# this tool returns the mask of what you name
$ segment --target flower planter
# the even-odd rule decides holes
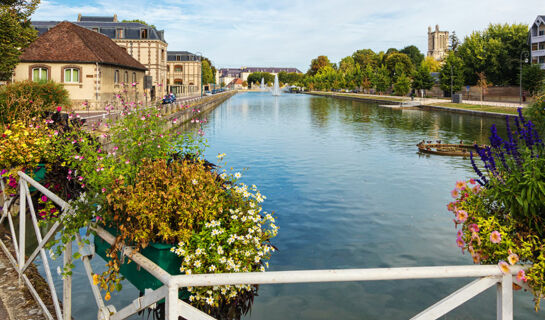
[[[151,243],[139,252],[147,258],[172,275],[183,274],[179,270],[183,259],[170,251],[174,245],[158,243]],[[156,290],[164,284],[144,269],[134,262],[127,263],[127,259],[125,256],[125,263],[121,264],[120,269],[120,273],[143,294],[146,289],[151,289]],[[107,262],[111,259],[107,257],[107,253],[110,248],[109,244],[101,238],[95,236],[94,240],[95,248],[95,252]],[[181,289],[179,295],[180,299],[189,299],[190,293],[185,289]],[[108,228],[104,228],[109,232],[115,235],[115,230]]]

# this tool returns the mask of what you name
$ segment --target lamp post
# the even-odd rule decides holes
[[[451,87],[450,85],[451,102],[454,101],[453,96],[453,68],[452,61],[450,65],[451,77]]]
[[[528,51],[524,50],[522,50],[520,56],[520,73],[519,92],[519,103],[522,108],[522,68],[523,57],[525,57],[525,63],[529,62],[528,61],[529,54]]]
[[[200,58],[200,64],[201,62],[200,69],[201,73],[200,78],[200,95],[202,99],[203,93],[203,78],[202,61],[202,53],[200,52],[196,52],[196,54],[199,54]]]

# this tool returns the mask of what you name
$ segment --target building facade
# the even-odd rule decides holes
[[[238,79],[242,79],[242,81],[247,81],[249,75],[255,72],[266,72],[275,75],[281,72],[292,73],[297,73],[302,74],[302,72],[296,68],[272,67],[243,67],[239,68],[229,68],[219,69],[218,72],[219,83],[230,84],[233,80]]]
[[[530,54],[531,64],[540,64],[541,68],[545,70],[545,15],[539,15],[536,19],[530,28],[529,34]]]
[[[167,90],[169,93],[173,93],[177,96],[195,96],[201,94],[201,57],[186,51],[167,51]]]
[[[449,31],[440,31],[438,25],[435,26],[435,31],[432,32],[431,26],[428,27],[428,49],[427,56],[432,57],[436,60],[439,61],[444,59],[446,55],[448,50],[449,36]]]
[[[68,22],[62,22],[51,28],[48,32],[41,35],[25,49],[20,58],[20,63],[16,66],[13,77],[14,81],[32,80],[30,81],[52,80],[63,85],[69,93],[75,109],[87,108],[99,109],[108,103],[116,100],[116,95],[125,91],[128,98],[142,98],[144,92],[143,81],[146,68],[106,36]]]
[[[152,97],[161,97],[166,94],[167,76],[167,43],[164,38],[164,31],[141,23],[131,22],[119,22],[116,15],[109,17],[83,16],[79,13],[77,21],[73,23],[79,26],[99,33],[108,37],[135,59],[147,68],[146,75],[152,76],[152,87],[148,89],[148,94]],[[38,30],[40,36],[61,22],[57,21],[31,21],[34,28]]]

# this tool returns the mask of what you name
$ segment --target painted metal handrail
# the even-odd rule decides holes
[[[98,287],[93,281],[93,273],[90,261],[94,252],[94,247],[85,247],[78,233],[76,239],[81,257],[97,306],[99,320],[118,320],[125,319],[165,298],[166,319],[177,319],[181,316],[187,319],[213,319],[213,317],[178,299],[179,288],[189,287],[247,284],[269,284],[397,280],[407,279],[476,278],[475,280],[413,317],[412,319],[435,319],[440,317],[494,285],[497,285],[497,319],[513,320],[513,299],[512,284],[515,283],[529,290],[527,285],[517,280],[512,276],[522,269],[522,266],[511,266],[511,273],[505,274],[495,265],[443,266],[395,268],[309,270],[213,274],[177,275],[170,274],[129,246],[123,247],[122,254],[147,271],[164,284],[161,288],[146,293],[118,311],[111,305],[106,306]],[[19,228],[18,241],[9,208],[14,198],[6,197],[4,182],[0,178],[4,203],[0,223],[7,219],[15,250],[15,258],[0,238],[0,246],[39,305],[48,319],[71,320],[71,291],[72,281],[71,276],[64,276],[63,281],[63,310],[61,310],[44,246],[53,239],[55,234],[62,226],[59,222],[55,223],[50,231],[43,237],[39,228],[35,211],[31,199],[28,183],[62,208],[62,217],[75,214],[69,204],[23,172],[18,172],[19,178]],[[38,253],[41,257],[55,310],[55,317],[51,314],[27,277],[24,273],[29,265],[37,258]],[[39,245],[29,257],[25,260],[25,230],[27,206]],[[101,227],[92,227],[96,234],[112,246],[116,238]],[[64,265],[72,263],[72,243],[66,243],[63,257]]]

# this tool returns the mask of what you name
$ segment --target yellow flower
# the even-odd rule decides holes
[[[94,274],[93,277],[93,284],[96,285],[99,283],[99,278],[98,274]]]
[[[107,292],[104,298],[106,301],[109,301],[111,297],[110,292]]]

